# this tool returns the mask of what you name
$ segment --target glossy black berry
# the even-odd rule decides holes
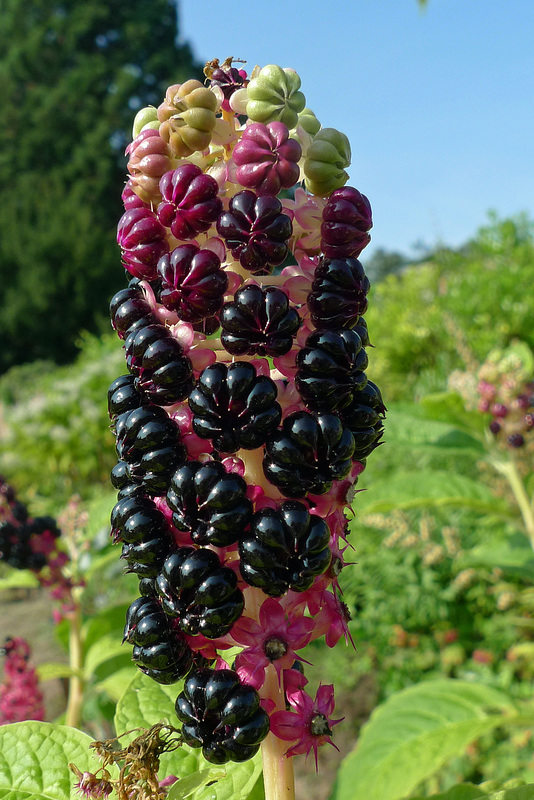
[[[131,329],[142,324],[147,325],[156,321],[155,316],[152,311],[149,304],[145,299],[141,288],[137,286],[131,286],[121,290],[115,294],[110,303],[110,312],[112,325],[121,339],[125,339]]]
[[[165,326],[156,323],[137,328],[129,333],[125,345],[127,367],[135,377],[135,388],[154,404],[169,405],[184,400],[188,395],[194,382],[191,360],[184,354],[181,346]]]
[[[173,476],[167,495],[167,503],[173,511],[173,524],[179,530],[189,532],[194,544],[226,547],[237,541],[242,534],[252,515],[252,502],[246,497],[247,485],[243,478],[234,473],[229,473],[221,463],[213,461],[204,464],[191,460],[178,469]]]
[[[351,404],[342,410],[340,415],[343,422],[351,431],[354,437],[355,445],[352,459],[360,461],[366,458],[380,442],[384,432],[383,421],[386,411],[380,391],[372,381],[368,381],[365,387],[353,395]]]
[[[138,408],[147,402],[135,387],[135,379],[133,375],[127,374],[119,377],[113,381],[108,390],[108,410],[110,418],[113,420],[120,415]]]
[[[276,357],[287,353],[291,348],[294,336],[300,325],[300,318],[296,310],[290,306],[288,296],[282,289],[273,286],[261,287],[255,284],[246,284],[236,292],[233,301],[225,304],[221,310],[220,319],[222,329],[221,341],[226,350],[233,355],[255,355]]]
[[[167,614],[176,618],[181,631],[190,635],[202,634],[208,638],[218,638],[226,634],[242,613],[244,605],[242,592],[237,588],[237,576],[232,570],[222,565],[217,555],[213,550],[182,547],[167,557],[156,579],[156,586],[164,609]]]
[[[254,273],[282,264],[288,253],[287,243],[292,233],[292,224],[290,218],[284,213],[282,204],[276,197],[269,195],[258,196],[250,190],[243,190],[235,195],[230,201],[228,210],[222,213],[217,222],[217,231],[224,239],[234,258],[238,260],[244,268]]]
[[[268,508],[262,509],[254,514],[248,533],[239,541],[240,567],[241,575],[248,584],[261,589],[270,596],[279,597],[290,589],[297,592],[304,591],[310,587],[316,576],[326,571],[331,562],[330,539],[330,531],[323,519],[309,512],[302,503],[295,501],[286,501],[276,509]]]
[[[311,312],[311,319],[316,328],[325,328],[336,330],[343,328],[353,329],[367,309],[367,296],[370,286],[362,265],[356,258],[341,259],[323,260],[317,267],[312,284],[312,291],[308,298],[308,306]]]
[[[115,487],[121,489],[129,483],[141,484],[148,493],[156,495],[166,494],[172,474],[187,459],[187,452],[181,441],[178,425],[161,407],[150,404],[124,413],[118,417],[115,424],[116,438],[116,450],[120,461],[112,473],[112,482]]]
[[[368,364],[368,359],[359,335],[350,329],[337,331],[319,330],[309,335],[303,348],[297,354],[296,363],[298,368],[295,380],[295,384],[306,406],[313,410],[336,412],[346,407],[351,403],[354,393],[364,388],[367,382],[365,371]]]
[[[281,409],[276,401],[277,393],[276,384],[268,377],[256,374],[255,367],[248,362],[237,362],[229,364],[215,363],[205,368],[201,374],[197,385],[190,394],[189,404],[193,414],[193,429],[200,438],[212,439],[214,448],[223,453],[234,453],[241,448],[254,449],[262,445],[272,431],[276,429],[281,419]]]
[[[257,751],[261,742],[266,736],[269,730],[269,717],[261,707],[259,695],[253,687],[242,684],[237,674],[230,670],[220,670],[200,669],[192,671],[185,681],[183,690],[178,696],[175,706],[177,717],[183,723],[182,734],[184,741],[192,747],[198,748],[202,747],[203,756],[212,763],[224,763],[228,761],[244,761],[253,756]]]
[[[266,444],[264,463],[264,472],[268,480],[276,486],[286,496],[292,498],[304,497],[307,493],[323,494],[329,491],[334,481],[346,477],[350,469],[355,444],[353,435],[337,416],[299,411],[291,414],[284,420],[282,428],[270,437]]]

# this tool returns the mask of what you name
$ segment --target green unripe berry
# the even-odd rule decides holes
[[[276,65],[267,65],[261,69],[257,76],[251,80],[247,88],[248,98],[246,109],[247,115],[251,120],[266,124],[273,121],[281,121],[290,129],[294,128],[298,121],[298,114],[305,108],[305,95],[299,90],[301,83],[300,78],[297,73],[289,69],[283,69]]]
[[[331,194],[334,190],[342,187],[348,181],[348,175],[344,168],[350,166],[351,152],[349,140],[344,134],[333,128],[324,128],[319,130],[307,151],[304,168],[306,187],[312,194],[325,197]]]

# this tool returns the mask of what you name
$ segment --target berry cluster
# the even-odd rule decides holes
[[[321,687],[315,701],[305,693],[306,678],[296,666],[298,650],[323,634],[330,647],[349,632],[337,578],[342,567],[347,529],[345,510],[367,458],[382,438],[385,409],[378,387],[367,378],[369,338],[365,321],[369,283],[358,257],[370,239],[371,209],[366,197],[346,183],[351,150],[346,135],[322,125],[306,106],[297,73],[271,64],[249,74],[226,61],[206,65],[207,86],[191,81],[170,87],[160,107],[141,110],[135,118],[132,143],[127,147],[129,180],[123,194],[125,210],[116,234],[130,283],[111,300],[111,322],[123,342],[128,373],[114,381],[107,395],[119,459],[111,478],[119,494],[112,516],[112,536],[122,544],[122,557],[139,579],[139,595],[128,611],[124,639],[133,646],[133,659],[146,674],[163,683],[187,679],[175,705],[185,741],[214,763],[251,758],[270,729],[291,756],[331,741],[333,687]],[[227,647],[242,648],[231,671],[218,654]],[[273,698],[271,674],[277,672],[280,691]]]
[[[25,569],[34,572],[42,585],[49,586],[63,582],[62,568],[68,560],[68,556],[58,548],[58,539],[61,533],[55,520],[51,516],[30,517],[27,507],[17,499],[14,489],[0,475],[0,560],[17,569]]]
[[[31,720],[44,720],[45,712],[42,693],[39,687],[39,681],[35,668],[30,661],[31,650],[28,644],[22,637],[8,637],[0,648],[0,655],[5,656],[4,667],[4,679],[0,686],[0,725]]]
[[[486,371],[481,373],[486,377],[479,382],[478,388],[480,396],[479,410],[491,414],[491,419],[488,428],[492,435],[500,442],[505,443],[508,447],[513,449],[524,448],[529,434],[534,427],[534,381],[514,381],[511,375],[504,380],[498,380],[496,375],[492,375],[493,381],[488,380],[489,376]]]

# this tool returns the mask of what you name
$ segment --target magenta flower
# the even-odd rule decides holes
[[[277,711],[270,718],[271,731],[280,739],[293,743],[286,752],[287,757],[305,753],[307,757],[310,751],[314,751],[316,770],[318,766],[318,748],[328,743],[339,749],[331,739],[332,727],[342,721],[343,718],[335,720],[331,719],[335,704],[334,697],[334,690],[332,685],[320,685],[314,700],[301,688],[286,693],[289,704],[293,707],[294,711]]]
[[[289,669],[298,657],[296,652],[309,643],[315,623],[311,618],[297,617],[286,611],[276,599],[268,598],[262,605],[259,612],[259,622],[244,616],[236,622],[231,632],[232,638],[239,644],[244,646],[243,651],[236,657],[236,669],[243,681],[257,688],[263,685],[265,678],[265,669],[273,663],[279,677],[283,669]]]

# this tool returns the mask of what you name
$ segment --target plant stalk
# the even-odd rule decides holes
[[[534,512],[523,482],[514,459],[508,461],[495,463],[496,469],[507,479],[521,513],[526,531],[528,537],[532,548],[534,549]]]
[[[73,727],[79,727],[81,719],[81,711],[82,707],[84,682],[81,676],[83,668],[83,649],[81,632],[82,622],[81,609],[78,597],[74,596],[74,608],[69,614],[69,663],[72,673],[69,679],[69,684],[67,708],[66,713],[66,725]]]
[[[261,746],[263,765],[263,771],[265,794],[265,800],[295,800],[295,792],[293,766],[293,757],[287,758],[285,754],[289,744],[269,733]],[[265,479],[263,472],[263,447],[252,451],[240,450],[237,454],[243,461],[245,465],[245,479],[249,485],[254,484],[260,485],[268,495],[277,499],[281,499],[280,492]],[[266,680],[260,691],[261,697],[268,698],[274,702],[276,711],[286,709],[284,689],[279,682],[275,667],[271,664],[266,670]],[[256,618],[261,601],[259,590],[255,591],[250,601],[254,607],[251,611]]]

